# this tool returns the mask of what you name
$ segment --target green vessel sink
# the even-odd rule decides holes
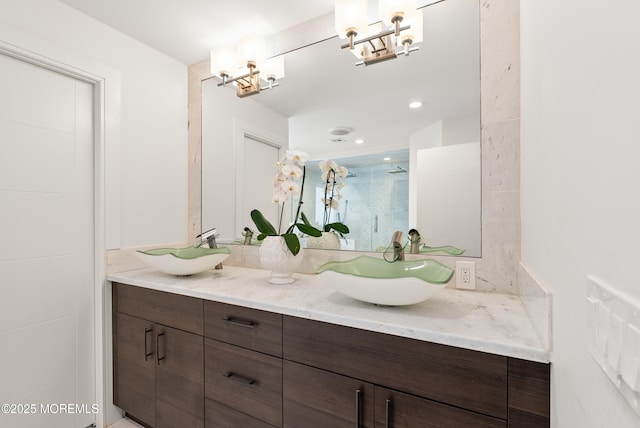
[[[411,305],[428,299],[444,287],[451,278],[454,272],[451,268],[434,260],[429,259],[398,261],[390,263],[382,259],[368,256],[361,256],[351,260],[330,262],[323,265],[316,271],[331,287],[348,296],[359,300],[380,305],[391,306]]]
[[[166,273],[183,276],[196,274],[212,268],[226,259],[232,252],[226,247],[215,248],[199,247],[192,246],[183,248],[159,248],[144,251],[140,250],[136,252],[138,259],[149,266]]]

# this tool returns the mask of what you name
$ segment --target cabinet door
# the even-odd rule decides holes
[[[375,391],[375,428],[381,428],[507,428],[506,421],[425,399],[376,386]]]
[[[185,428],[204,428],[204,350],[203,337],[161,325],[155,325],[156,347],[156,415],[157,421],[155,428],[174,428],[178,426]]]
[[[139,420],[151,426],[155,426],[155,363],[155,331],[152,323],[144,320],[120,313],[115,313],[114,350],[114,403]]]
[[[287,361],[283,361],[283,419],[285,428],[334,428],[373,427],[373,385],[365,382],[322,370]]]

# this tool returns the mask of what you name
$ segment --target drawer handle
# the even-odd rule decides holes
[[[392,400],[390,399],[386,399],[385,428],[391,428],[391,414]]]
[[[253,329],[257,327],[259,325],[256,321],[246,320],[238,318],[228,316],[222,319],[227,323],[231,325],[240,327]]]
[[[361,424],[360,423],[361,415],[360,417],[361,411],[361,391],[360,389],[356,389],[356,428],[360,428]]]
[[[223,376],[228,379],[235,382],[247,387],[253,388],[257,383],[255,380],[236,374],[232,372],[229,372],[223,375]]]
[[[144,336],[144,343],[145,361],[148,361],[146,360],[153,355],[153,350],[149,351],[148,348],[148,342],[147,340],[148,334],[152,332],[153,330],[154,329],[145,327]]]
[[[160,362],[165,359],[165,355],[164,354],[161,358],[159,350],[160,346],[160,337],[164,337],[165,333],[163,332],[158,332],[156,336],[156,360],[157,366],[160,366]]]

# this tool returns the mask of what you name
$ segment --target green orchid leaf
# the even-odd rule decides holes
[[[300,242],[297,236],[297,235],[290,233],[286,233],[280,236],[282,236],[283,237],[288,248],[295,257],[299,252],[301,247]]]
[[[273,236],[278,235],[274,227],[264,216],[259,210],[255,209],[251,211],[251,217],[257,228],[261,233],[269,236]]]
[[[325,224],[324,230],[328,232],[329,231],[333,229],[341,234],[346,234],[350,232],[349,228],[345,224],[337,222],[333,223],[330,223],[326,225]]]
[[[300,231],[301,232],[310,236],[317,237],[318,237],[322,236],[322,232],[313,226],[301,223],[296,224],[296,226]]]
[[[261,233],[257,236],[257,240],[261,241],[265,239],[265,238],[270,235],[268,235],[263,233]]]
[[[311,226],[311,224],[308,219],[304,213],[305,212],[301,212],[301,218],[304,224],[308,226]]]

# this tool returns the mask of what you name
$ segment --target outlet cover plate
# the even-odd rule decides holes
[[[456,274],[456,288],[461,289],[475,290],[475,262],[469,261],[456,261],[455,276]]]

